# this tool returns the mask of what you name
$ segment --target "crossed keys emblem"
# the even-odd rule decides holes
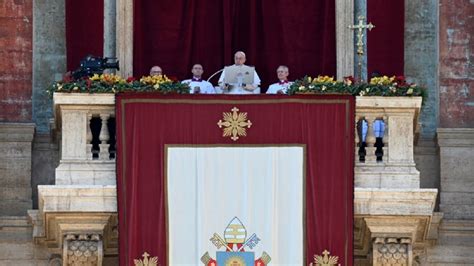
[[[271,260],[270,256],[265,251],[260,258],[256,259],[254,252],[245,251],[245,247],[251,250],[260,242],[260,238],[254,233],[249,237],[247,239],[247,232],[239,218],[234,217],[225,229],[223,238],[215,232],[210,239],[211,243],[218,249],[225,247],[225,251],[216,251],[216,259],[212,258],[207,251],[201,258],[204,265],[209,266],[246,265],[250,265],[263,266],[267,265]]]

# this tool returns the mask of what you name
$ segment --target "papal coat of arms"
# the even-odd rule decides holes
[[[234,217],[227,226],[224,232],[224,239],[216,233],[214,233],[210,240],[218,249],[225,248],[225,251],[216,251],[216,259],[211,258],[211,257],[207,251],[201,258],[201,261],[207,266],[263,266],[268,265],[271,259],[269,255],[265,252],[261,253],[263,255],[256,260],[254,252],[245,251],[245,248],[253,249],[258,244],[260,240],[255,233],[248,237],[247,236],[247,232],[241,221],[236,217]]]

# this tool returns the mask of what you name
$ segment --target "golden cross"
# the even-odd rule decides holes
[[[358,19],[358,24],[356,25],[350,25],[349,28],[355,30],[357,29],[357,45],[358,49],[357,50],[357,54],[361,55],[364,54],[363,45],[364,45],[363,40],[364,34],[363,30],[368,29],[370,32],[375,26],[371,23],[369,22],[368,24],[364,25],[365,16],[359,16]]]
[[[363,82],[362,73],[362,56],[364,53],[364,48],[363,50],[364,45],[363,40],[364,34],[364,30],[367,29],[370,31],[375,27],[372,23],[369,22],[368,24],[364,25],[365,16],[359,16],[358,19],[358,24],[356,25],[350,25],[348,26],[350,29],[357,30],[357,43],[358,65],[359,78],[360,82]]]
[[[231,108],[232,113],[228,112],[223,112],[223,117],[224,121],[219,120],[217,124],[220,128],[224,127],[223,132],[223,137],[231,136],[232,141],[237,141],[239,138],[239,136],[246,136],[246,127],[249,128],[252,126],[252,122],[247,119],[247,113],[239,112],[239,109],[236,107]]]

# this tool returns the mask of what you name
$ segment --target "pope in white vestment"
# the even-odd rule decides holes
[[[271,84],[268,89],[266,93],[269,94],[286,94],[289,87],[294,82],[289,82],[288,80],[289,70],[287,66],[282,66],[277,67],[277,74],[279,81],[278,83]]]
[[[260,90],[259,86],[261,81],[256,71],[253,72],[253,84],[243,84],[239,87],[238,84],[226,84],[224,80],[226,73],[225,68],[223,72],[222,72],[218,82],[224,93],[233,94],[259,94]],[[234,63],[233,67],[249,67],[244,64],[246,60],[246,56],[244,52],[239,51],[234,54]]]
[[[202,65],[198,64],[195,64],[192,69],[191,71],[193,74],[193,78],[191,79],[183,80],[182,82],[183,84],[187,84],[190,88],[190,93],[193,94],[215,94],[216,92],[213,86],[210,82],[207,81],[202,79],[203,69]]]

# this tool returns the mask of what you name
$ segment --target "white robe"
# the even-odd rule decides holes
[[[261,81],[256,71],[254,71],[254,75],[253,84],[252,84],[255,88],[255,89],[251,91],[243,89],[242,87],[239,87],[233,84],[230,84],[230,88],[228,92],[224,91],[224,93],[231,94],[259,94],[260,90],[259,86],[261,82]],[[225,68],[220,76],[218,83],[220,85],[224,83],[225,72]]]
[[[277,83],[271,84],[266,92],[266,94],[276,94],[281,90],[286,94],[288,89],[291,85],[294,82],[288,82],[284,84]]]
[[[180,83],[187,84],[190,88],[190,93],[193,94],[197,86],[198,88],[199,86],[200,93],[203,94],[215,94],[216,92],[212,84],[211,83],[204,80],[200,81],[194,81],[191,79],[186,79],[188,80],[184,80]]]

